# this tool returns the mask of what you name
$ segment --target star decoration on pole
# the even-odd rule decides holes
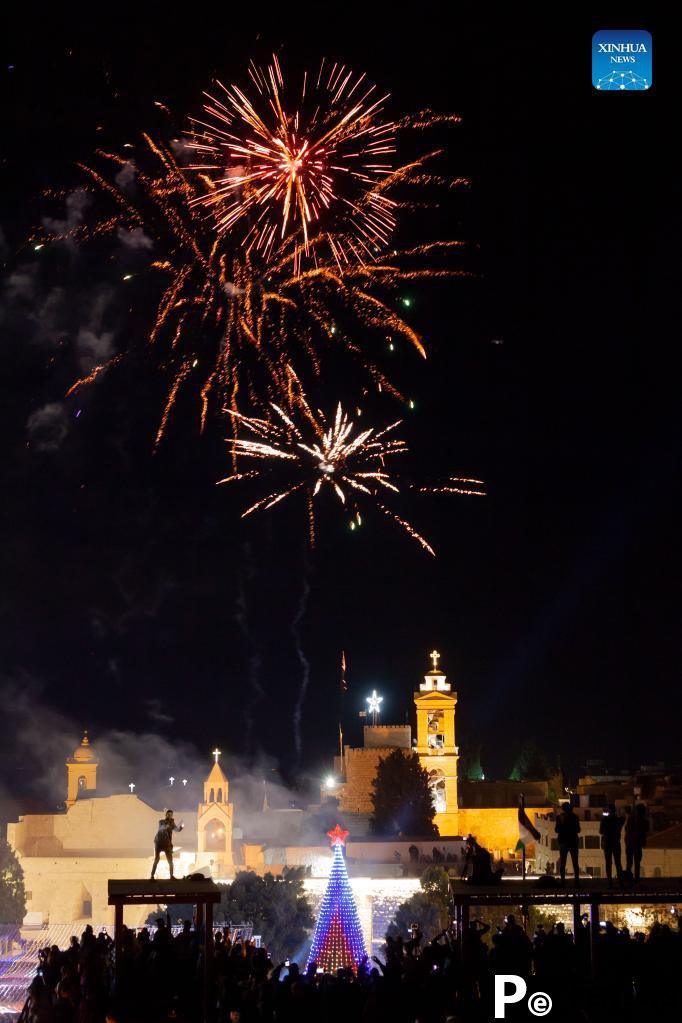
[[[368,711],[372,716],[373,724],[376,724],[378,716],[380,712],[380,706],[383,701],[383,697],[379,696],[374,689],[371,696],[365,699],[368,705]]]
[[[334,829],[327,832],[329,838],[330,838],[332,848],[338,844],[345,845],[349,833],[347,830],[343,830],[338,823],[337,823]]]

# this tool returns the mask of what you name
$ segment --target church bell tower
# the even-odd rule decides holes
[[[430,654],[431,668],[424,676],[424,681],[414,696],[417,719],[417,740],[415,751],[419,756],[421,764],[429,773],[429,781],[436,810],[435,823],[442,836],[458,835],[458,796],[457,787],[459,750],[455,743],[455,712],[457,701],[457,693],[452,691],[444,672],[439,669],[440,655],[436,649]]]
[[[96,790],[97,772],[98,762],[88,736],[87,730],[85,730],[80,744],[66,762],[67,774],[67,797],[65,801],[67,810],[76,802],[77,798],[90,795]]]
[[[228,802],[228,781],[219,763],[221,752],[217,747],[213,752],[214,763],[204,783],[203,802],[198,805],[197,832],[197,869],[208,869],[214,878],[225,877],[231,870],[233,863],[232,851],[233,805]]]

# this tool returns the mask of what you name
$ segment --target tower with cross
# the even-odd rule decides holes
[[[458,748],[455,741],[455,716],[457,700],[457,693],[453,691],[445,673],[440,667],[441,655],[435,647],[429,655],[430,667],[414,696],[417,724],[417,736],[415,750],[419,756],[422,766],[429,772],[429,781],[436,810],[435,822],[442,836],[458,834]]]
[[[199,804],[197,819],[197,867],[215,878],[225,877],[233,862],[232,852],[233,806],[228,800],[229,784],[220,764],[221,750],[216,747],[212,752],[214,763],[204,783],[203,801]]]

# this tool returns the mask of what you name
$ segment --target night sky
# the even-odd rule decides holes
[[[654,35],[655,86],[649,93],[595,94],[589,81],[592,31],[620,23],[564,10],[563,25],[475,16],[469,6],[425,3],[403,13],[359,17],[348,5],[287,8],[278,21],[200,10],[175,16],[168,5],[116,5],[52,25],[32,11],[6,35],[1,70],[5,114],[0,221],[5,278],[0,297],[2,352],[2,638],[0,667],[9,695],[3,709],[2,783],[15,794],[31,793],[45,766],[35,744],[28,751],[10,694],[27,693],[37,722],[58,711],[66,749],[86,724],[92,733],[156,731],[207,753],[215,744],[249,759],[268,754],[289,781],[321,775],[337,747],[340,656],[346,651],[349,690],[343,712],[347,741],[360,740],[359,712],[373,687],[384,695],[384,722],[403,722],[434,644],[459,695],[457,734],[461,748],[481,743],[486,776],[507,775],[520,745],[530,738],[571,774],[588,757],[602,757],[617,766],[679,758],[679,640],[679,315],[665,299],[679,272],[679,181],[669,89],[675,61],[664,24],[646,23]],[[416,406],[404,430],[422,472],[481,476],[489,485],[486,499],[433,498],[410,510],[439,553],[434,561],[379,515],[354,533],[330,501],[322,507],[317,550],[306,549],[304,511],[293,503],[242,523],[244,495],[213,486],[227,466],[219,421],[199,438],[194,409],[181,403],[164,444],[153,454],[165,380],[129,365],[66,403],[63,394],[78,372],[77,336],[82,327],[109,334],[114,351],[124,346],[124,331],[145,330],[145,296],[121,284],[121,266],[112,264],[110,281],[85,249],[36,253],[25,243],[32,227],[61,208],[44,190],[73,190],[83,181],[75,164],[101,145],[118,148],[147,130],[170,137],[181,133],[212,77],[240,78],[251,55],[265,60],[274,48],[292,69],[326,55],[360,68],[392,93],[392,114],[428,107],[461,113],[464,124],[448,133],[448,170],[473,182],[447,202],[449,232],[469,243],[461,262],[477,276],[450,284],[409,288],[411,321],[428,339],[430,356],[424,364],[404,346],[381,358],[411,388]],[[311,680],[303,706],[301,758],[294,749],[292,715],[308,662]],[[345,397],[341,379],[328,382],[329,404]],[[59,306],[60,344],[48,322]],[[153,101],[174,111],[170,121]]]

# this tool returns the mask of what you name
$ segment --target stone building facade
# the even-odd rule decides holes
[[[39,925],[74,922],[113,923],[113,908],[107,905],[107,880],[149,877],[153,858],[153,839],[163,810],[151,806],[132,793],[104,796],[97,794],[97,755],[86,734],[67,762],[67,795],[64,812],[23,815],[7,826],[7,839],[22,866],[27,896],[27,921]],[[232,832],[233,806],[228,800],[228,783],[217,758],[204,784],[204,801],[196,808],[176,811],[176,819],[184,824],[183,831],[174,836],[174,855],[178,877],[196,871],[228,878],[232,868]],[[143,921],[149,911],[144,907],[132,907],[127,918],[132,926]],[[163,857],[157,872],[159,877],[168,876],[168,868]]]

